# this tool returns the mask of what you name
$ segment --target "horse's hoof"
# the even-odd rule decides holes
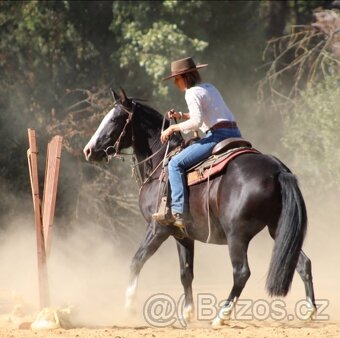
[[[137,311],[135,307],[125,307],[125,311],[127,315],[131,316],[135,316],[133,317],[137,316]]]
[[[235,305],[237,301],[237,300],[236,296],[233,300],[229,301],[226,302],[226,303],[220,310],[217,317],[213,320],[212,325],[213,327],[224,326],[222,325],[227,325],[228,321],[230,320],[231,314]]]
[[[220,311],[219,315],[213,320],[211,324],[212,326],[213,327],[226,326],[230,319],[230,312],[225,309],[222,308]]]
[[[192,322],[194,319],[194,307],[190,305],[184,308],[183,307],[182,313],[179,314],[178,319],[178,320],[180,324],[184,328],[186,328],[188,324]]]
[[[311,321],[315,319],[317,314],[317,308],[313,306],[313,308],[309,308],[306,313],[303,319],[306,321]]]
[[[302,315],[301,313],[300,316],[301,320],[310,321],[308,320],[313,320],[316,318],[317,312],[317,308],[314,302],[308,297],[307,296],[306,303],[306,312]]]
[[[124,307],[125,313],[130,316],[135,316],[137,315],[137,311],[136,307],[129,302],[126,302],[125,306]]]
[[[183,309],[182,317],[185,322],[188,323],[192,322],[194,319],[194,308],[191,306],[189,306]]]
[[[223,326],[226,326],[228,321],[228,320],[220,318],[218,315],[213,321],[212,320],[211,326],[215,328]]]

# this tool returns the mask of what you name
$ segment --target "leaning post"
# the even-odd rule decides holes
[[[51,248],[52,229],[54,220],[55,207],[56,203],[57,190],[59,174],[61,156],[62,142],[63,138],[60,136],[54,136],[52,140],[48,143],[46,162],[45,177],[43,198],[42,209],[42,221],[44,232],[45,248],[47,257],[49,256]]]
[[[35,217],[37,250],[38,270],[39,296],[39,302],[40,308],[48,307],[49,301],[48,280],[47,276],[46,253],[45,248],[43,226],[42,222],[41,207],[39,188],[38,169],[37,160],[38,150],[36,142],[36,135],[35,130],[29,129],[28,130],[29,148],[27,152],[28,163],[30,178],[32,194],[34,211]]]

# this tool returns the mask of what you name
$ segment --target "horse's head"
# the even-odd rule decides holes
[[[130,147],[132,143],[131,127],[129,125],[132,118],[134,107],[133,101],[126,96],[124,90],[121,90],[119,95],[113,92],[115,100],[114,106],[102,121],[97,130],[83,150],[86,160],[100,161],[109,155],[115,155],[122,149]]]

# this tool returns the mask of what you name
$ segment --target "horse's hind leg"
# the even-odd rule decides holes
[[[315,302],[314,290],[313,285],[312,276],[311,261],[301,249],[297,264],[296,270],[299,274],[304,284],[305,288],[307,307],[308,310],[305,315],[306,319],[311,319],[316,312],[317,308]],[[271,237],[275,240],[276,227],[268,226],[269,234],[270,232]]]
[[[307,306],[306,319],[311,319],[315,313],[316,313],[317,309],[315,302],[314,290],[313,286],[312,275],[311,262],[310,260],[302,250],[301,250],[298,261],[297,265],[296,270],[299,274],[303,282],[305,287]]]
[[[233,309],[247,281],[250,276],[250,271],[248,263],[247,253],[249,241],[247,238],[247,240],[238,235],[232,235],[228,237],[228,242],[229,252],[232,264],[233,270],[233,287],[229,295],[225,304],[221,309],[217,317],[213,320],[212,325],[215,326],[223,325],[225,321],[229,319]]]
[[[125,308],[130,311],[132,311],[134,306],[137,289],[138,282],[138,278],[141,270],[145,263],[157,250],[164,241],[169,237],[169,233],[166,227],[156,227],[156,231],[153,235],[153,229],[152,224],[148,226],[144,239],[134,256],[131,263],[130,270],[130,278],[128,287],[126,293],[125,304]]]
[[[188,322],[192,320],[194,315],[194,308],[192,290],[193,273],[194,253],[194,241],[188,238],[181,239],[181,240],[177,239],[177,248],[179,256],[180,265],[181,281],[184,289],[185,297],[185,302],[182,315],[184,320]]]

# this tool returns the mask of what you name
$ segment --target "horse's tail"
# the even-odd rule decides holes
[[[281,186],[282,206],[281,213],[276,232],[275,239],[275,243],[269,269],[266,285],[268,293],[272,296],[286,296],[290,288],[297,263],[305,235],[307,224],[307,214],[305,204],[295,176],[286,169],[288,168],[280,166],[282,169],[278,176],[278,179]]]

